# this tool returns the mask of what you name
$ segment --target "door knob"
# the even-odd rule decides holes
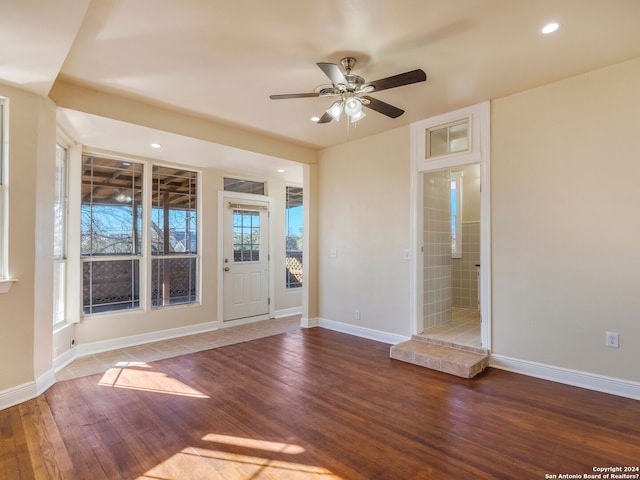
[[[224,270],[226,272],[227,272],[231,269],[229,267],[225,267]]]

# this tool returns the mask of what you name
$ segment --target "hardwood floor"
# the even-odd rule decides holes
[[[492,369],[469,381],[390,359],[388,345],[318,328],[301,330],[145,364],[129,364],[100,374],[58,383],[38,398],[0,412],[0,479],[345,479],[544,479],[546,475],[594,473],[593,467],[640,466],[640,402]]]

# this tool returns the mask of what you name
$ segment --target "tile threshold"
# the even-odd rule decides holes
[[[110,369],[124,364],[139,363],[146,363],[225,346],[292,331],[300,328],[300,315],[295,316],[266,320],[248,324],[224,328],[212,331],[133,346],[79,357],[64,368],[55,373],[56,381],[64,381],[106,372]]]

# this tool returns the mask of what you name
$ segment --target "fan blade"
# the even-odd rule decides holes
[[[376,92],[377,91],[388,89],[425,81],[427,77],[424,71],[420,69],[415,70],[373,81],[365,83],[362,88],[370,85],[374,87]]]
[[[368,99],[369,104],[363,103],[364,106],[376,111],[391,118],[396,118],[400,116],[404,113],[404,110],[369,96],[364,96],[360,98]]]
[[[341,84],[348,87],[348,83],[344,75],[340,69],[336,64],[325,62],[320,62],[316,64],[325,74],[331,81],[334,86],[337,86]]]
[[[321,95],[318,93],[313,92],[315,93],[308,93],[292,94],[270,95],[270,97],[269,98],[274,100],[281,99],[305,98],[312,97],[318,97]]]
[[[323,115],[316,123],[320,124],[327,123],[331,122],[333,117],[326,112]]]

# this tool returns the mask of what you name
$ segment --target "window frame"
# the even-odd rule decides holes
[[[121,164],[126,167],[135,165],[140,167],[140,202],[136,203],[132,197],[131,201],[132,209],[140,209],[140,215],[136,218],[132,218],[132,229],[131,252],[120,253],[94,254],[89,248],[89,253],[83,253],[84,249],[81,240],[78,252],[80,259],[80,313],[82,317],[87,318],[99,315],[125,313],[140,310],[144,307],[144,275],[145,257],[143,253],[145,249],[145,197],[146,193],[145,176],[149,163],[91,153],[83,151],[81,162],[83,173],[80,178],[84,177],[85,159],[89,157]],[[129,303],[131,307],[104,309],[100,308],[91,301],[89,305],[85,305],[85,264],[92,273],[94,263],[131,261],[131,287],[132,297]],[[81,222],[83,217],[82,210],[84,203],[81,198],[78,206]],[[89,295],[92,295],[93,282],[89,284]],[[124,305],[128,302],[115,302],[114,304]],[[83,233],[82,226],[79,233],[82,239]],[[136,235],[136,228],[140,229]],[[95,307],[99,311],[93,311]]]
[[[462,185],[463,171],[457,171],[455,172],[451,172],[450,177],[451,185],[454,181],[456,185],[455,193],[456,211],[453,211],[453,205],[450,205],[452,238],[451,247],[451,258],[462,258],[462,216],[463,212],[462,195]]]
[[[287,185],[285,188],[285,286],[286,292],[303,288],[304,283],[304,279],[302,271],[302,267],[304,248],[302,231],[299,235],[290,235],[289,217],[290,209],[300,207],[302,210],[301,217],[301,225],[304,221],[303,186]],[[290,191],[295,189],[300,191],[295,194],[299,196],[300,203],[290,207]],[[297,239],[297,244],[301,247],[297,250],[290,250],[287,248],[291,238]],[[298,274],[292,272],[291,267],[295,265]],[[296,256],[290,256],[290,252],[296,252]],[[290,277],[299,277],[294,280]]]
[[[54,271],[53,285],[54,283],[53,298],[53,316],[52,320],[54,329],[66,322],[66,310],[67,278],[68,264],[67,266],[68,252],[69,198],[69,148],[60,142],[56,142],[56,165],[55,188],[56,197],[54,201],[54,250],[53,255]],[[60,254],[57,254],[56,247],[57,240],[61,242],[60,250]],[[59,167],[58,163],[60,159],[59,152],[62,150],[64,153]],[[58,218],[62,217],[60,229],[58,227]],[[62,268],[62,272],[56,275],[57,270]],[[61,175],[58,174],[58,168],[62,169]],[[56,209],[57,206],[61,208],[60,214]],[[58,204],[61,199],[61,205]]]
[[[11,284],[8,278],[8,196],[8,114],[8,99],[5,97],[0,97],[0,293],[5,293],[9,291]]]
[[[424,156],[425,160],[437,159],[454,155],[466,154],[473,150],[472,137],[472,120],[470,116],[466,116],[456,120],[449,122],[433,126],[425,129],[425,149]],[[453,151],[451,149],[452,144],[451,133],[452,128],[462,125],[466,125],[466,139],[467,141],[466,148]],[[446,129],[446,145],[447,151],[442,153],[434,154],[431,152],[433,146],[432,133],[441,131]]]
[[[200,304],[200,280],[201,276],[200,241],[199,227],[200,223],[200,173],[193,169],[150,163],[151,181],[152,185],[147,195],[153,197],[157,192],[158,198],[158,203],[151,200],[150,205],[151,211],[149,225],[145,231],[149,235],[151,247],[148,261],[151,269],[149,301],[152,309],[160,309],[173,306]],[[152,232],[154,219],[154,211],[162,208],[159,203],[160,191],[156,192],[156,171],[162,169],[171,170],[185,174],[184,178],[189,179],[189,197],[193,196],[193,207],[189,199],[189,208],[183,210],[191,212],[186,216],[195,215],[195,224],[192,229],[186,228],[191,218],[185,218],[185,238],[187,247],[185,252],[168,251],[165,244],[162,253],[153,248],[154,244]],[[154,295],[154,275],[159,274],[161,267],[164,276],[166,266],[175,261],[182,261],[195,262],[193,269],[195,277],[194,281],[195,294],[191,295],[191,287],[185,301],[172,301],[172,297],[166,298],[164,294],[160,295]],[[170,233],[164,230],[166,226],[163,218],[162,227],[156,226],[157,230],[162,231],[163,237]],[[195,242],[191,242],[190,236],[186,237],[187,233],[192,233],[195,237]],[[189,266],[189,275],[191,278],[191,266]],[[190,191],[191,187],[195,188],[194,193]],[[172,209],[168,209],[168,216]],[[159,278],[157,284],[160,285]]]
[[[223,191],[238,193],[244,193],[265,196],[267,195],[267,182],[263,180],[258,180],[238,177],[224,176],[223,179]]]

